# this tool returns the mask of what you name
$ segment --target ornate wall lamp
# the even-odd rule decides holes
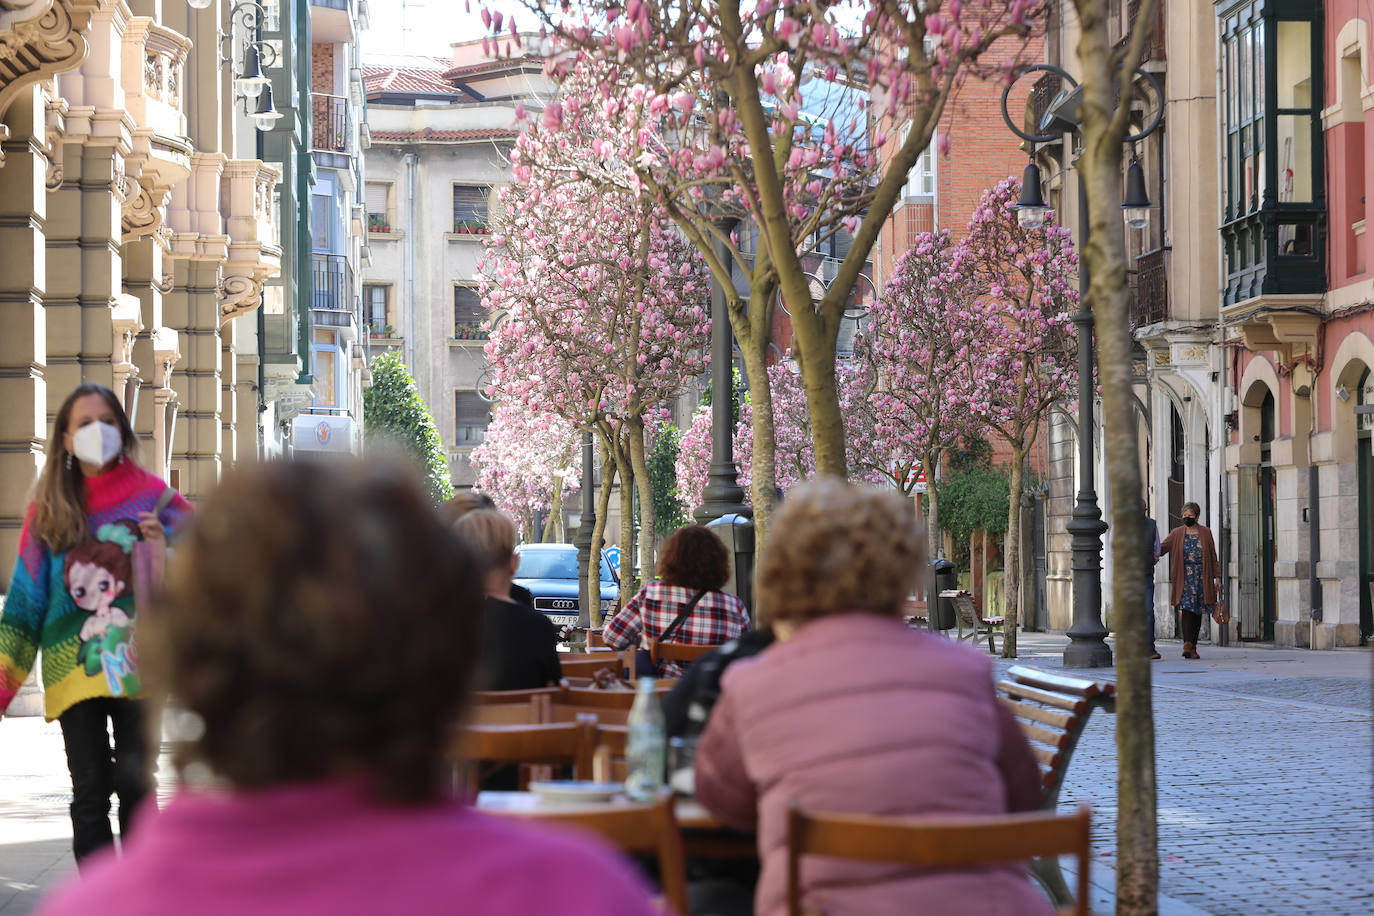
[[[251,100],[256,100],[256,106],[251,115],[258,131],[270,131],[283,114],[274,106],[271,80],[264,74],[264,66],[271,67],[276,64],[278,57],[276,49],[264,40],[256,39],[261,21],[267,18],[267,10],[254,0],[243,0],[231,8],[229,14],[230,31],[219,35],[221,50],[220,63],[232,65],[233,25],[238,23],[246,33],[243,56],[234,72],[233,86],[236,99],[243,99],[246,107]],[[195,9],[207,9],[215,0],[187,0],[188,6]]]

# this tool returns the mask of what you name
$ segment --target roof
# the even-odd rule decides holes
[[[518,130],[511,128],[492,128],[441,130],[424,128],[417,130],[372,130],[371,134],[373,142],[466,142],[488,140],[514,140],[519,134]]]
[[[442,68],[438,66],[431,68],[365,65],[362,69],[368,98],[380,95],[407,95],[449,98],[456,102],[471,100],[469,96],[444,78]]]
[[[478,76],[501,73],[507,71],[519,71],[531,66],[543,70],[544,58],[533,55],[525,55],[517,58],[488,60],[463,66],[450,68],[443,73],[444,78],[458,80],[471,79]]]

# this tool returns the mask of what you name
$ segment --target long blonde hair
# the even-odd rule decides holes
[[[112,410],[121,433],[122,447],[121,458],[132,461],[137,448],[137,440],[120,401],[110,389],[98,383],[86,382],[76,387],[60,406],[48,441],[46,461],[35,488],[33,532],[54,553],[62,552],[91,536],[83,495],[84,475],[77,461],[69,461],[64,439],[75,400],[88,395],[99,395]]]

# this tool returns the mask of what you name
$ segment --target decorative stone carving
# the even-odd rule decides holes
[[[78,66],[89,50],[83,33],[89,30],[91,13],[109,4],[110,0],[0,0],[0,112],[6,112],[19,93],[37,81]],[[0,152],[0,167],[4,155]]]
[[[122,221],[123,242],[127,243],[158,232],[162,222],[161,199],[155,201],[153,192],[139,181],[133,185],[133,193],[124,201]],[[160,199],[166,194],[159,194]]]

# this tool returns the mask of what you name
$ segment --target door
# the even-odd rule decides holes
[[[1360,509],[1359,526],[1360,624],[1360,645],[1367,645],[1374,636],[1374,456],[1369,432],[1365,431],[1357,443]]]
[[[1276,515],[1275,471],[1272,467],[1262,465],[1259,471],[1259,499],[1260,557],[1259,561],[1260,585],[1261,635],[1257,638],[1271,642],[1274,638],[1275,609]]]
[[[1239,625],[1239,638],[1243,640],[1258,640],[1262,634],[1261,580],[1260,565],[1261,543],[1260,532],[1259,467],[1249,466],[1239,468],[1237,479],[1237,517],[1235,531],[1237,546],[1237,594],[1234,615]]]

